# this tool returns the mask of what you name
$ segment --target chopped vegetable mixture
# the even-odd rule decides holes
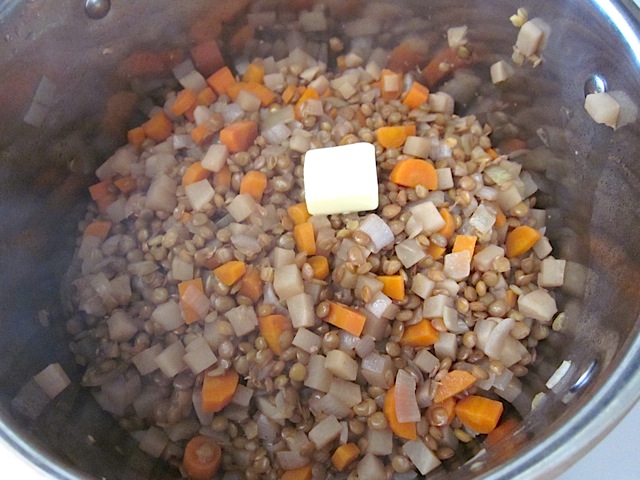
[[[453,97],[437,89],[439,82],[454,70],[476,60],[464,26],[449,31],[449,47],[420,61],[422,70],[397,68],[420,57],[405,43],[388,55],[375,51],[366,59],[353,52],[339,55],[335,71],[299,48],[277,62],[273,57],[254,60],[240,72],[206,63],[216,43],[193,50],[194,58],[173,70],[182,87],[149,111],[148,121],[129,131],[128,142],[98,168],[72,268],[74,313],[68,325],[78,363],[86,366],[83,384],[92,388],[97,402],[138,439],[141,450],[175,464],[184,476],[205,480],[225,471],[225,478],[319,479],[328,478],[388,479],[388,474],[427,473],[460,452],[460,445],[481,439],[500,424],[506,405],[517,397],[538,341],[545,338],[558,309],[551,288],[562,285],[565,261],[553,258],[545,230],[545,211],[536,208],[534,180],[517,164],[491,146],[491,126],[481,124],[475,116],[456,116]],[[306,205],[303,178],[306,151],[360,143],[374,144],[378,180],[377,210],[311,216]],[[339,52],[345,43],[332,37],[329,46]],[[505,79],[504,69],[491,73]]]

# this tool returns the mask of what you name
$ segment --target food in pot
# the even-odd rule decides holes
[[[129,141],[98,169],[72,267],[74,313],[69,324],[78,361],[87,367],[82,383],[92,388],[97,402],[138,439],[141,450],[177,465],[185,476],[198,479],[225,472],[225,478],[346,478],[355,472],[362,479],[388,478],[387,474],[425,474],[463,450],[461,444],[474,445],[498,426],[509,403],[517,398],[538,341],[545,339],[558,309],[551,288],[562,284],[565,262],[553,258],[545,230],[545,211],[536,208],[536,184],[526,171],[491,146],[491,128],[472,116],[455,115],[453,98],[436,87],[445,76],[473,60],[463,27],[449,34],[449,47],[434,55],[421,72],[385,67],[385,55],[375,51],[366,59],[353,52],[339,56],[334,72],[299,48],[278,62],[272,57],[253,60],[240,74],[224,65],[206,77],[188,61],[175,71],[181,85],[150,110],[148,120],[128,133]],[[378,208],[327,198],[332,214],[307,206],[305,195],[305,154],[312,151],[321,160],[335,148],[352,147],[334,175],[346,175],[356,191],[361,179],[349,163],[359,161],[361,143],[375,155]],[[402,45],[392,52],[389,65],[402,65],[407,54]],[[331,176],[324,172],[319,182],[331,194]],[[335,37],[330,43],[338,50],[344,43]]]

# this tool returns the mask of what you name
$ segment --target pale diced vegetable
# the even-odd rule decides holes
[[[321,450],[323,448],[339,436],[342,428],[335,416],[330,415],[315,425],[309,432],[308,437],[314,444],[317,450]]]
[[[115,310],[107,320],[107,326],[109,330],[109,337],[116,342],[121,342],[130,340],[137,332],[138,328],[131,317],[126,311],[120,310]]]
[[[548,25],[540,18],[535,18],[528,21],[520,28],[515,46],[518,52],[527,57],[538,54],[542,50],[545,48],[550,29]]]
[[[241,305],[231,309],[225,315],[227,319],[233,328],[236,335],[239,337],[250,333],[256,329],[258,325],[257,317],[255,311],[251,306]]]
[[[172,300],[158,306],[152,313],[151,318],[155,324],[161,327],[166,331],[170,331],[178,328],[184,324],[183,317],[178,304]]]
[[[164,432],[164,431],[157,427],[151,426],[148,430],[144,431],[138,445],[141,450],[146,453],[155,458],[159,458],[170,440]]]
[[[141,375],[146,375],[156,370],[158,366],[155,362],[155,358],[162,352],[163,348],[161,344],[155,344],[132,357],[132,362],[136,367]]]
[[[445,226],[445,221],[432,201],[426,201],[411,207],[412,218],[416,219],[422,227],[422,231],[427,234],[430,234],[436,232]]]
[[[454,307],[454,303],[453,298],[443,294],[439,294],[427,298],[423,304],[423,316],[430,319],[439,317],[443,317],[444,306]]]
[[[421,349],[414,358],[414,362],[423,373],[430,374],[441,364],[438,358],[426,349]]]
[[[241,222],[246,219],[258,209],[258,205],[251,195],[245,193],[237,195],[227,206],[227,210],[236,222]]]
[[[444,268],[443,270],[446,276],[456,281],[461,281],[468,277],[470,273],[471,261],[470,251],[465,250],[459,252],[447,254],[444,258]]]
[[[308,353],[313,354],[319,351],[321,347],[322,341],[321,337],[310,331],[305,328],[299,328],[292,342],[293,345],[299,348]]]
[[[203,337],[198,337],[189,343],[185,348],[185,353],[183,357],[184,361],[194,374],[198,374],[215,364],[217,358],[206,341]]]
[[[65,388],[71,384],[71,381],[59,363],[51,364],[34,376],[33,379],[38,386],[43,390],[50,399],[57,397]]]
[[[328,392],[348,407],[352,407],[362,401],[362,393],[360,387],[357,383],[354,383],[337,378],[333,378]]]
[[[344,351],[335,349],[337,350],[331,350],[326,354],[325,367],[336,377],[344,380],[355,381],[358,373],[358,363],[346,353]]]
[[[403,154],[408,155],[415,157],[426,159],[428,158],[431,151],[431,141],[429,138],[414,136],[408,136],[404,144],[403,149]],[[442,188],[439,182],[438,184],[439,188]]]
[[[280,300],[285,301],[290,298],[304,293],[304,287],[300,271],[294,263],[290,265],[286,265],[276,269],[274,275],[273,287]]]
[[[454,100],[452,96],[446,93],[442,92],[437,92],[429,94],[428,103],[430,107],[432,112],[447,114],[452,115],[454,110]]]
[[[595,122],[611,127],[615,129],[617,125],[620,112],[620,105],[612,96],[605,92],[598,93],[593,93],[586,96],[584,105],[585,109],[593,119]]]
[[[408,442],[403,445],[403,450],[408,457],[422,475],[426,475],[429,472],[438,467],[441,463],[433,451],[430,450],[421,439],[416,439]]]
[[[418,242],[414,239],[407,239],[395,246],[395,251],[397,256],[404,266],[405,268],[409,268],[424,259],[427,255]]]
[[[536,255],[540,259],[545,259],[549,255],[550,255],[553,249],[549,240],[546,236],[542,236],[534,245],[532,248]]]
[[[417,273],[413,278],[412,282],[411,291],[423,299],[430,297],[432,292],[435,287],[436,283],[425,275],[421,273]]]
[[[164,349],[162,352],[155,357],[156,364],[163,374],[170,378],[172,378],[185,368],[185,364],[183,360],[185,353],[185,349],[183,343],[178,340]]]
[[[434,348],[436,356],[440,359],[449,358],[453,359],[456,358],[457,352],[457,341],[455,333],[445,332],[440,332],[438,341],[434,344]]]
[[[389,428],[381,429],[374,429],[368,426],[365,438],[367,439],[367,453],[379,456],[390,455],[393,451],[393,433]]]
[[[525,295],[521,295],[518,299],[518,308],[523,315],[530,317],[545,323],[549,323],[557,312],[558,311],[555,300],[546,290],[539,288]]]
[[[210,205],[216,192],[213,189],[209,180],[205,179],[193,183],[184,187],[184,191],[189,199],[189,203],[195,212],[202,210],[208,205]]]
[[[453,176],[451,168],[447,167],[437,168],[436,172],[438,180],[438,188],[442,190],[447,190],[453,188],[454,186]]]
[[[358,462],[357,469],[358,478],[370,480],[387,480],[386,470],[383,462],[380,458],[370,453],[368,453]]]
[[[394,239],[393,233],[386,222],[377,215],[375,214],[369,214],[362,222],[359,227],[358,230],[362,231],[368,234],[371,240],[370,246],[372,253],[378,253],[383,248],[393,243]]]
[[[500,247],[496,245],[488,245],[474,255],[473,260],[473,267],[481,272],[485,272],[493,269],[493,263],[496,258],[504,257],[505,252],[504,248]]]
[[[455,27],[450,27],[447,31],[447,39],[449,47],[453,48],[457,48],[465,45],[468,43],[467,36],[468,27],[465,25],[461,26]]]
[[[538,277],[538,285],[544,288],[559,287],[563,285],[564,281],[564,275],[566,264],[566,260],[558,259],[551,257],[546,257],[541,263],[540,270]]]
[[[374,351],[362,360],[361,367],[361,373],[370,385],[382,388],[388,388],[393,382],[393,360],[387,355],[382,355]],[[386,373],[391,371],[391,376]]]
[[[307,367],[307,375],[303,384],[307,387],[327,393],[329,391],[333,378],[330,372],[326,369],[325,364],[326,358],[322,355],[310,355]]]
[[[292,324],[295,329],[305,327],[309,328],[315,326],[315,319],[314,302],[312,296],[306,293],[301,293],[296,295],[291,296],[286,299],[287,308],[289,312]],[[297,269],[297,266],[293,265]]]
[[[515,73],[513,67],[509,64],[503,60],[499,60],[499,61],[491,65],[490,70],[491,79],[492,83],[497,84],[502,82],[506,80],[511,77]]]

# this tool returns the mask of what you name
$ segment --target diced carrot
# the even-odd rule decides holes
[[[275,101],[276,95],[273,91],[261,84],[256,82],[248,82],[242,86],[242,89],[248,92],[253,94],[260,99],[262,107],[266,107],[270,105]]]
[[[97,237],[101,239],[105,239],[110,231],[113,222],[107,221],[94,221],[85,228],[83,234],[83,238],[90,236]]]
[[[312,465],[310,464],[305,466],[294,469],[284,471],[279,480],[312,480]]]
[[[191,132],[191,136],[193,141],[198,144],[201,144],[213,137],[214,132],[210,129],[207,123],[202,123],[194,128]]]
[[[338,471],[342,471],[350,464],[360,455],[360,450],[358,446],[354,443],[348,443],[338,447],[335,451],[331,459],[334,466]]]
[[[513,138],[506,139],[500,142],[497,148],[503,154],[507,155],[515,151],[527,149],[527,143],[521,139],[513,137]]]
[[[513,290],[509,289],[508,289],[505,294],[505,299],[510,308],[514,308],[516,306],[517,300],[517,295]]]
[[[265,173],[261,171],[253,170],[246,173],[242,178],[240,185],[240,194],[248,193],[259,203],[261,200],[267,185],[267,177]]]
[[[504,409],[502,402],[484,397],[475,395],[470,395],[458,401],[455,407],[455,414],[463,425],[481,434],[488,434],[496,428]]]
[[[405,296],[405,285],[404,278],[400,275],[385,275],[381,276],[377,276],[376,279],[383,283],[383,287],[382,292],[386,295],[393,299],[400,301],[404,300]]]
[[[145,77],[149,78],[161,76],[168,71],[164,58],[159,53],[141,51],[143,52],[135,52],[126,58],[118,65],[117,70],[118,75],[123,78],[136,78]]]
[[[505,439],[509,438],[510,442],[513,437],[515,430],[519,427],[519,423],[513,418],[509,418],[502,423],[489,433],[485,439],[484,444],[488,447],[493,446]]]
[[[394,167],[390,174],[389,180],[395,184],[407,187],[414,188],[420,185],[430,190],[436,190],[438,187],[438,178],[436,170],[431,163],[421,159],[406,159],[398,162]]]
[[[236,81],[230,69],[226,66],[221,68],[207,78],[207,82],[212,89],[219,95],[227,94],[227,89],[232,85],[236,83]]]
[[[452,370],[447,373],[440,381],[435,393],[433,400],[434,402],[439,403],[466,390],[476,382],[476,377],[469,372],[462,370]]]
[[[131,176],[127,176],[114,180],[114,184],[121,192],[126,194],[134,191],[137,187],[137,180]]]
[[[367,317],[362,313],[341,303],[333,302],[329,302],[330,307],[328,315],[323,319],[327,322],[358,337],[361,335]]]
[[[287,212],[289,216],[293,221],[295,225],[306,222],[311,216],[308,210],[305,201],[288,207]]]
[[[177,94],[175,99],[173,103],[170,108],[171,113],[176,116],[182,115],[190,109],[196,103],[197,97],[196,93],[192,89],[185,88]]]
[[[395,391],[395,384],[386,392],[383,407],[383,411],[387,419],[388,424],[393,433],[397,436],[409,440],[413,440],[417,439],[417,427],[416,422],[407,422],[403,423],[399,422],[396,414]]]
[[[189,440],[184,451],[182,463],[182,467],[189,478],[193,480],[209,480],[214,478],[220,466],[222,458],[222,451],[219,445],[211,438],[202,435],[198,435]]]
[[[329,273],[329,263],[327,258],[320,255],[311,257],[306,260],[311,266],[313,270],[313,274],[314,278],[321,280],[325,279]]]
[[[407,73],[414,70],[427,61],[427,58],[424,45],[420,42],[413,39],[409,39],[402,42],[391,51],[387,60],[387,66],[390,70],[405,73]]]
[[[167,139],[172,133],[173,126],[171,121],[163,111],[159,111],[142,125],[143,130],[146,136],[159,143]]]
[[[427,102],[429,94],[429,89],[417,82],[413,82],[402,103],[406,105],[411,109],[416,109],[421,105]]]
[[[376,130],[376,136],[379,144],[383,147],[388,149],[393,148],[397,149],[403,146],[408,136],[407,129],[403,126],[388,126],[386,127],[381,127]]]
[[[265,340],[269,348],[277,355],[281,355],[285,349],[280,342],[280,339],[285,332],[294,330],[290,319],[283,315],[277,314],[273,314],[258,318],[258,325],[260,333]]]
[[[189,30],[189,37],[194,43],[203,42],[213,39],[218,39],[222,31],[222,24],[220,18],[214,14],[216,10],[212,10],[209,15],[201,16],[195,21],[194,21]],[[203,71],[203,75],[206,75]]]
[[[293,233],[294,239],[299,252],[303,252],[310,256],[316,254],[316,246],[314,230],[311,221],[295,225]]]
[[[469,251],[470,257],[468,258],[473,258],[475,250],[477,240],[477,236],[469,235],[457,235],[454,241],[454,244],[452,249],[452,253],[456,253],[464,251]]]
[[[220,140],[228,149],[231,153],[235,153],[248,150],[247,149],[252,145],[258,134],[258,128],[256,122],[248,120],[250,121],[242,121],[234,123],[224,128],[220,132]]]
[[[450,397],[439,403],[432,403],[429,407],[429,409],[442,408],[444,409],[447,415],[447,420],[445,425],[449,425],[455,418],[455,409],[456,401],[454,397]]]
[[[215,413],[220,411],[231,402],[239,381],[238,373],[233,369],[229,369],[224,374],[216,376],[210,376],[205,373],[202,389],[202,408],[204,412],[211,412]]]
[[[105,103],[104,112],[101,121],[101,128],[110,135],[120,140],[123,134],[128,129],[129,121],[134,113],[138,102],[138,95],[132,91],[120,90],[109,96]]]
[[[302,106],[307,100],[312,99],[319,99],[319,95],[317,91],[313,88],[307,87],[302,94],[296,103],[294,108],[294,112],[296,119],[301,120],[302,118]]]
[[[384,69],[381,73],[380,83],[381,95],[382,99],[386,101],[394,100],[400,98],[403,88],[403,76],[401,73],[397,73],[387,69]]]
[[[246,270],[246,266],[244,262],[235,260],[231,260],[214,269],[214,273],[219,280],[225,285],[230,286],[237,282],[244,274]]]
[[[281,96],[282,100],[285,105],[289,104],[292,100],[297,90],[295,86],[291,85],[287,85],[287,86],[284,90]]]
[[[185,322],[185,323],[189,324],[199,321],[200,317],[196,311],[189,305],[182,300],[182,298],[185,294],[187,290],[190,286],[194,287],[204,293],[204,286],[201,278],[199,276],[198,278],[181,282],[178,285],[178,289],[180,300],[180,306],[182,310]]]
[[[493,160],[497,159],[499,155],[493,148],[489,148],[485,149],[486,152],[491,158]]]
[[[237,98],[241,90],[246,83],[242,82],[236,82],[231,84],[227,87],[226,94],[232,101],[236,101]]]
[[[257,302],[262,295],[263,291],[263,282],[260,276],[260,270],[254,267],[248,267],[245,272],[242,278],[242,283],[240,289],[238,290],[238,294],[243,295],[249,298],[254,302]]]
[[[243,81],[248,82],[248,83],[253,82],[262,84],[264,79],[265,71],[264,66],[254,63],[250,63],[247,67],[243,76]]]
[[[196,105],[209,106],[214,103],[217,98],[216,94],[211,87],[206,87],[197,94]]]
[[[129,144],[136,146],[141,146],[146,138],[146,135],[142,127],[137,127],[130,129],[127,133],[127,139]]]
[[[219,193],[226,193],[231,184],[231,178],[232,174],[228,166],[226,164],[222,169],[215,173],[213,177],[213,182],[214,190]]]
[[[512,258],[520,256],[529,251],[541,237],[541,234],[535,229],[526,225],[522,225],[515,228],[507,234],[505,244],[506,256]]]
[[[428,319],[422,319],[420,322],[406,327],[399,342],[402,345],[414,347],[426,347],[435,344],[439,338],[439,333]]]
[[[446,248],[444,247],[439,246],[434,243],[430,243],[427,247],[427,252],[434,260],[438,260],[443,257],[446,251]]]
[[[88,189],[91,197],[95,202],[103,198],[113,194],[110,188],[111,183],[105,180],[95,184],[89,186]]]
[[[251,24],[245,24],[234,32],[230,39],[228,39],[226,46],[231,52],[240,52],[244,49],[248,42],[254,38],[255,34],[255,26]]]
[[[496,221],[495,224],[498,228],[502,227],[506,224],[507,220],[507,217],[499,207],[497,207]]]
[[[217,41],[213,37],[198,44],[191,48],[190,53],[196,69],[205,77],[209,76],[226,65]]]
[[[186,224],[192,219],[193,215],[192,213],[184,211],[180,218],[180,222],[183,224]]]
[[[455,232],[456,226],[455,218],[453,216],[450,212],[448,208],[443,207],[438,210],[440,214],[445,221],[445,226],[440,229],[437,233],[443,235],[447,240],[451,238]]]
[[[182,177],[182,186],[187,186],[194,183],[208,178],[211,173],[209,170],[204,169],[199,161],[196,161],[187,168]]]
[[[457,50],[449,47],[446,47],[437,54],[422,70],[422,75],[428,86],[432,88],[436,85],[443,79],[452,73],[457,69],[465,65],[472,63],[475,59],[473,56],[469,58],[462,58],[458,55]]]

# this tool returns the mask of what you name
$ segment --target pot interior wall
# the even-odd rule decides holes
[[[147,81],[118,75],[118,65],[134,51],[186,53],[193,44],[188,29],[209,9],[237,7],[241,25],[246,11],[277,10],[281,23],[257,29],[264,42],[251,45],[247,51],[224,50],[231,65],[266,51],[265,44],[278,37],[287,41],[289,29],[295,27],[292,5],[310,8],[314,1],[196,1],[140,0],[114,3],[105,19],[89,20],[79,1],[4,2],[0,27],[4,40],[0,45],[0,226],[0,313],[0,406],[5,429],[14,433],[36,452],[47,455],[77,474],[112,478],[170,478],[176,475],[138,452],[134,443],[78,384],[82,374],[69,350],[60,287],[73,252],[77,222],[86,204],[85,188],[92,180],[91,173],[125,138],[126,129],[141,122],[146,103],[135,103],[171,80],[170,69]],[[476,465],[450,465],[452,479],[490,472],[501,462],[511,462],[544,440],[561,424],[574,416],[610,378],[623,357],[639,353],[630,349],[638,329],[640,266],[639,204],[638,128],[635,123],[614,131],[594,123],[583,110],[585,81],[594,73],[602,75],[611,90],[624,90],[637,105],[640,88],[637,57],[596,1],[534,2],[437,0],[382,3],[328,0],[334,34],[359,15],[376,15],[382,28],[371,38],[374,45],[389,47],[412,34],[436,46],[443,44],[446,27],[467,24],[473,45],[488,54],[475,68],[474,74],[488,83],[488,66],[499,57],[509,58],[517,32],[508,19],[520,5],[547,21],[552,29],[543,64],[537,68],[526,67],[501,91],[489,85],[458,102],[462,111],[473,113],[495,127],[494,141],[515,129],[531,150],[518,158],[533,171],[541,189],[540,204],[548,210],[550,236],[558,255],[571,261],[572,283],[561,293],[561,303],[567,315],[563,331],[554,333],[539,347],[537,359],[517,404],[526,417],[510,440],[486,452]],[[15,408],[11,401],[30,377],[52,362],[60,362],[75,382],[34,420]],[[550,392],[539,409],[527,415],[531,399],[565,358],[573,364],[557,393]],[[330,33],[314,34],[312,41],[327,44]],[[223,27],[223,38],[229,38],[235,28],[232,21]]]

